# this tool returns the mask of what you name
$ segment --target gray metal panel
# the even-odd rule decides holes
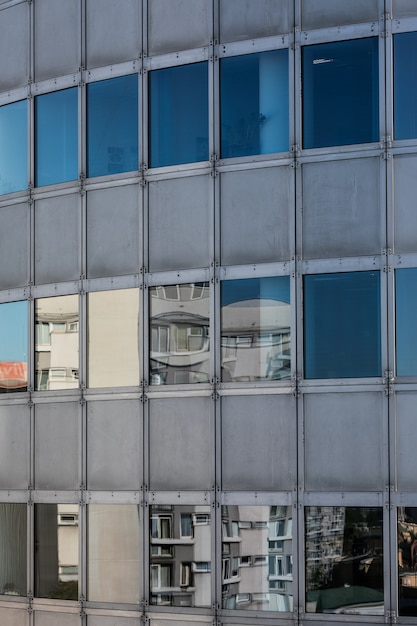
[[[409,392],[397,392],[396,399],[395,431],[396,435],[395,441],[396,455],[395,480],[396,486],[399,491],[411,491],[415,492],[416,488],[415,467],[415,458],[417,446],[417,431],[416,427],[417,409],[417,391],[411,391]]]
[[[383,397],[382,393],[343,393],[304,394],[305,485],[307,490],[322,491],[351,491],[382,490],[384,486],[384,468],[389,461],[384,454],[384,440]]]
[[[79,626],[81,623],[79,614],[72,614],[68,613],[44,611],[34,611],[34,626],[57,626],[58,623],[61,626]]]
[[[28,203],[24,203],[6,207],[2,207],[0,211],[0,288],[4,289],[13,287],[26,285],[29,279],[28,273],[29,263],[29,222],[30,216]]]
[[[142,461],[142,428],[139,413],[139,402],[134,400],[126,400],[110,401],[87,402],[87,483],[88,489],[106,490],[111,489],[139,489],[142,481],[141,473]]]
[[[211,39],[212,27],[212,19],[211,0],[194,0],[190,2],[186,0],[148,0],[148,55],[165,53],[194,48],[208,46]]]
[[[2,405],[0,408],[0,489],[26,489],[30,482],[29,475],[29,456],[30,448],[29,444],[30,430],[30,415],[28,405]]]
[[[87,57],[87,67],[91,68],[137,59],[141,51],[141,30],[140,23],[141,3],[136,0],[123,0],[123,2],[114,2],[114,0],[87,0],[86,5],[87,20],[86,25],[87,43],[86,47]]]
[[[25,3],[10,7],[2,12],[0,23],[0,90],[4,90],[21,86],[27,84],[29,77],[29,51],[28,47],[29,41],[28,37],[29,29],[29,3]]]
[[[72,280],[79,278],[80,272],[80,219],[79,198],[76,194],[38,200],[35,203],[35,283],[47,283]]]
[[[210,262],[210,231],[212,227],[210,196],[210,176],[195,176],[191,177],[149,182],[149,270],[154,271],[208,266]]]
[[[304,164],[302,169],[303,177],[303,258],[316,258],[363,255],[370,255],[381,251],[382,244],[380,240],[381,200],[379,193],[380,185],[380,158],[360,158],[353,159]]]
[[[213,483],[213,432],[209,398],[199,398],[180,398],[154,399],[149,401],[149,441],[150,488],[155,490],[160,489],[168,490],[175,489],[209,489]]]
[[[293,211],[291,197],[291,182],[293,178],[292,170],[288,166],[231,172],[222,172],[220,181],[221,187],[220,193],[221,203],[220,211],[221,219],[221,253],[222,265],[268,262],[289,259],[293,248],[290,238],[290,224]]]
[[[291,25],[290,18],[293,3],[289,0],[220,0],[220,42],[248,39],[256,37],[263,37],[286,33],[290,30]]]
[[[80,52],[81,48],[81,0],[75,0],[36,0],[34,7],[35,30],[34,34],[35,40],[35,80],[38,81],[67,74],[77,72],[81,64]]]
[[[417,167],[417,156],[414,155],[405,154],[394,156],[394,191],[393,195],[394,199],[394,246],[396,252],[417,252],[417,213],[415,209],[415,200],[417,196],[417,179],[416,175]]]
[[[8,608],[0,607],[0,623],[9,626],[27,626],[29,623],[29,615],[26,607],[22,609],[16,608]]]
[[[364,3],[363,0],[350,0],[347,2],[344,0],[318,0],[302,0],[302,29],[306,29],[322,28],[334,26],[352,24],[371,21],[378,21],[380,17],[379,12],[379,0],[368,0]]]
[[[139,617],[133,618],[125,617],[121,617],[117,615],[112,615],[108,616],[88,614],[87,623],[88,626],[140,626],[142,622]]]
[[[75,402],[40,404],[35,405],[35,488],[40,489],[75,489],[79,487],[80,481],[80,404]]]
[[[294,486],[297,474],[296,459],[296,404],[292,395],[265,395],[235,397],[231,396],[222,398],[222,489],[239,490],[291,490]]]
[[[138,272],[140,263],[139,250],[139,226],[138,189],[136,185],[128,185],[87,192],[87,277],[99,277],[120,275]]]
[[[415,0],[392,0],[392,13],[393,17],[397,18],[404,17],[417,17],[417,6]]]

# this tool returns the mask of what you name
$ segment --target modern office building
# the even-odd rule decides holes
[[[0,0],[0,626],[206,626],[417,624],[417,0]]]

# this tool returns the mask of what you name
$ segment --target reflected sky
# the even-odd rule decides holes
[[[20,302],[4,303],[0,305],[0,361],[27,362],[28,338],[28,314],[27,301],[18,301]]]

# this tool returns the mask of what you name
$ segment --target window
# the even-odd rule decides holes
[[[394,139],[409,139],[417,137],[417,78],[415,65],[413,61],[417,53],[417,32],[395,34],[393,38],[394,84]]]
[[[0,594],[4,595],[21,596],[27,596],[27,505],[20,503],[0,503],[0,539],[2,547],[2,565],[0,571]]]
[[[396,372],[398,376],[417,376],[417,327],[415,323],[415,319],[417,308],[417,269],[413,268],[408,268],[395,271],[396,287]]]
[[[87,176],[92,177],[131,171],[138,169],[138,80],[136,74],[87,84]]]
[[[156,565],[151,565],[151,584],[152,590],[160,588],[169,588],[171,585],[171,565],[167,564],[158,564]]]
[[[40,186],[76,180],[78,176],[78,91],[76,87],[64,90],[37,96],[35,100],[35,144],[36,148],[35,157],[35,186]]]
[[[151,534],[152,538],[167,539],[172,537],[172,519],[170,516],[166,516],[156,515],[151,518]]]
[[[220,71],[221,83],[221,158],[236,157],[285,151],[289,150],[288,51],[286,49],[221,59]]]
[[[304,318],[305,378],[347,378],[381,376],[380,329],[380,280],[378,272],[350,272],[338,274],[308,275],[304,277]]]
[[[222,378],[223,382],[236,381],[275,380],[287,379],[291,376],[290,307],[290,280],[288,276],[272,277],[223,281],[221,285],[221,340]]]
[[[191,514],[185,513],[187,514],[181,514],[181,537],[192,537],[193,535],[192,524],[192,518]]]
[[[28,149],[27,142],[27,105],[26,101],[21,101],[6,105],[0,107],[0,194],[6,194],[26,189],[28,184],[27,173],[27,153]]]
[[[379,141],[378,37],[306,46],[302,50],[303,94],[303,148],[311,148],[345,145]]]
[[[23,391],[27,391],[28,339],[28,306],[26,301],[20,301],[18,302],[4,303],[0,304],[0,393]]]
[[[150,153],[149,157],[150,167],[157,167],[189,163],[208,160],[208,72],[207,63],[200,63],[157,70],[150,72]]]
[[[191,564],[189,563],[181,563],[180,566],[180,586],[189,586],[190,584]]]

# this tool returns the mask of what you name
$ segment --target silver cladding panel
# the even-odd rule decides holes
[[[329,3],[328,0],[302,0],[302,30],[328,27],[366,22],[378,21],[380,19],[379,10],[379,0],[368,0],[364,3],[363,0],[333,0]]]
[[[0,288],[5,289],[19,286],[23,286],[28,283],[29,255],[29,204],[23,203],[7,207],[3,207],[0,212]]]
[[[110,401],[87,402],[87,485],[88,489],[104,490],[109,489],[139,489],[142,482],[141,470],[142,466],[142,426],[139,414],[140,402],[133,400],[120,400]]]
[[[80,484],[80,444],[81,440],[80,425],[80,406],[78,402],[66,402],[62,403],[37,404],[35,408],[35,488],[40,489],[78,489]]]
[[[0,489],[26,489],[30,482],[29,471],[30,429],[30,417],[29,408],[24,405],[2,405],[0,408]]]
[[[212,216],[211,204],[209,200],[210,183],[212,179],[208,176],[194,176],[178,179],[153,181],[149,183],[149,270],[153,271],[191,268],[208,266],[210,262],[210,239],[208,235],[211,229]]]
[[[149,465],[150,469],[150,489],[209,489],[213,482],[213,474],[211,446],[213,428],[210,412],[210,398],[170,398],[168,401],[164,399],[149,399],[150,427]]]
[[[69,195],[35,201],[35,283],[47,283],[73,280],[79,278],[80,272],[80,220],[79,197],[78,193]]]
[[[288,32],[291,27],[292,3],[290,0],[220,0],[220,41],[222,42],[242,40],[254,37],[265,37]]]
[[[12,609],[0,607],[0,623],[9,626],[28,626],[29,622],[29,616],[26,606],[23,610],[18,608]]]
[[[140,3],[136,0],[123,0],[123,2],[114,2],[114,0],[86,0],[86,21],[87,41],[86,52],[88,69],[138,58],[141,51],[140,38],[141,26],[141,10]]]
[[[222,488],[234,490],[267,490],[292,490],[296,480],[296,401],[291,395],[266,395],[264,396],[249,396],[237,397],[229,396],[222,398]]]
[[[81,47],[79,43],[81,30],[81,0],[40,0],[35,0],[34,7],[35,30],[34,34],[35,40],[35,80],[37,81],[77,72],[81,64]]]
[[[148,0],[148,55],[160,54],[199,47],[208,46],[212,36],[211,3],[206,0],[194,0],[190,2],[186,0]]]
[[[270,262],[289,259],[293,251],[290,238],[291,194],[292,169],[288,166],[221,173],[221,260],[223,265],[246,263]]]
[[[393,160],[394,174],[394,241],[395,251],[399,253],[410,252],[417,252],[417,213],[415,209],[415,200],[417,196],[417,179],[416,175],[417,163],[417,156],[413,155],[404,154],[402,155],[396,155]]]
[[[127,617],[94,615],[88,615],[88,620],[87,622],[88,626],[140,626],[142,622],[140,618],[131,618]]]
[[[59,614],[51,612],[43,611],[36,611],[34,614],[34,626],[57,626],[58,623],[61,626],[79,626],[80,622],[80,618],[78,614],[62,613],[60,612]]]
[[[29,58],[28,39],[27,35],[29,31],[29,3],[24,3],[10,7],[2,12],[0,23],[0,90],[5,90],[22,86],[28,82],[29,78]]]
[[[417,392],[397,392],[396,397],[396,410],[395,421],[396,443],[396,465],[395,469],[396,479],[396,486],[399,491],[415,491],[416,487],[415,469],[416,465],[415,461],[416,457],[417,443]]]
[[[138,272],[140,263],[139,257],[140,219],[138,204],[138,185],[129,185],[87,192],[87,275],[92,278],[108,276],[115,276]]]
[[[344,256],[369,255],[381,252],[382,245],[380,233],[381,229],[380,167],[380,158],[351,159],[318,163],[307,163],[302,166],[303,182],[303,258],[320,258]]]
[[[383,407],[384,396],[381,392],[351,393],[304,394],[305,484],[306,489],[318,491],[341,491],[382,490],[384,486],[383,477],[383,470],[387,463],[383,453],[384,432]]]
[[[411,17],[415,17],[417,12],[415,0],[392,0],[392,11],[393,17],[398,18]]]

